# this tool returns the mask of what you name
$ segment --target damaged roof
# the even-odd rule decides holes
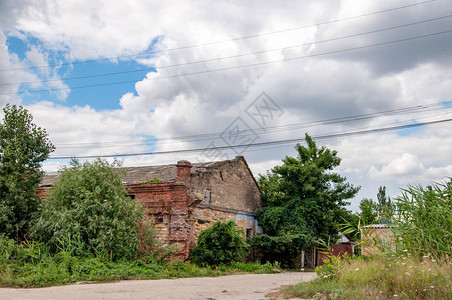
[[[144,183],[144,182],[149,183],[155,182],[156,183],[166,183],[175,182],[177,170],[176,164],[171,164],[169,165],[152,166],[130,167],[124,167],[116,169],[123,177],[124,184],[128,185]],[[191,176],[209,171],[209,170],[218,168],[223,165],[229,163],[240,160],[242,160],[249,169],[248,165],[242,156],[238,156],[231,160],[217,161],[213,162],[193,163],[191,170]],[[40,186],[51,186],[57,180],[59,175],[58,172],[46,174],[41,182]]]

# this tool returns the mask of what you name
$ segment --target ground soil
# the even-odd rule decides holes
[[[224,299],[269,299],[268,295],[277,291],[280,287],[314,279],[316,273],[290,272],[274,274],[255,274],[202,278],[190,278],[159,280],[134,280],[109,283],[91,284],[82,283],[71,285],[32,289],[0,288],[0,299],[30,299],[34,300],[49,299],[61,299],[65,300],[78,299],[132,299],[136,300],[149,299],[196,299],[209,300]]]

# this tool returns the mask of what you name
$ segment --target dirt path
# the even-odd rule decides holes
[[[0,299],[30,299],[34,300],[47,299],[61,299],[65,300],[76,299],[132,299],[136,300],[149,299],[212,299],[266,299],[265,295],[275,291],[283,285],[288,285],[310,280],[315,277],[315,273],[286,272],[277,274],[261,274],[237,275],[208,278],[188,278],[168,280],[140,280],[122,281],[113,283],[93,284],[80,284],[34,289],[22,289],[0,288]]]

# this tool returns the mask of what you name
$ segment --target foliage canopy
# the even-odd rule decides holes
[[[152,226],[144,221],[144,211],[142,206],[126,195],[126,190],[118,173],[114,171],[112,167],[119,166],[117,162],[111,164],[99,159],[92,162],[83,162],[73,161],[67,166],[63,167],[58,180],[46,198],[46,202],[40,216],[32,228],[32,237],[36,240],[46,243],[54,251],[61,249],[68,242],[76,244],[75,255],[90,255],[106,257],[111,260],[128,259],[134,259],[140,250],[140,236],[147,233],[152,236]]]
[[[337,225],[342,222],[342,218],[349,213],[343,208],[348,204],[346,200],[355,196],[359,189],[348,183],[345,178],[331,171],[340,164],[341,160],[337,155],[337,151],[324,147],[318,148],[314,140],[306,133],[306,140],[307,146],[296,145],[297,157],[286,157],[283,161],[283,165],[275,167],[265,175],[260,175],[259,183],[263,193],[263,207],[257,214],[259,223],[263,228],[265,233],[272,236],[281,236],[289,234],[298,234],[311,237],[312,240],[320,239],[327,241],[337,237]]]
[[[16,239],[16,241],[23,240],[29,229],[34,214],[38,208],[39,198],[36,193],[43,174],[41,168],[41,164],[55,148],[48,139],[48,135],[45,130],[35,125],[31,114],[21,106],[11,105],[7,104],[4,110],[4,119],[0,126],[0,232],[11,238]]]
[[[362,225],[367,225],[374,224],[377,222],[378,218],[378,208],[376,203],[371,199],[369,199],[365,198],[361,200],[359,207],[361,211],[360,216],[362,221]]]

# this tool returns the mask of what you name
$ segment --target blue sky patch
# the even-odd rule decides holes
[[[403,129],[397,131],[397,135],[402,136],[408,136],[415,133],[419,132],[421,130],[421,126],[417,126],[415,127],[411,127]],[[408,124],[420,124],[420,123],[414,120],[413,120]]]
[[[38,86],[34,86],[31,84],[22,84],[19,88],[18,93],[22,98],[24,105],[38,102],[44,100],[50,101],[69,106],[83,106],[88,105],[96,110],[116,109],[120,109],[119,100],[124,94],[131,92],[135,93],[135,83],[145,78],[148,72],[155,72],[155,68],[151,68],[142,65],[132,60],[107,61],[101,59],[97,61],[77,62],[69,65],[66,59],[67,51],[55,51],[47,49],[44,54],[48,57],[51,68],[32,68],[37,66],[32,65],[26,57],[26,53],[34,46],[38,49],[46,49],[40,40],[29,36],[24,39],[13,36],[8,36],[7,41],[10,53],[15,53],[24,63],[30,67],[27,71],[36,75],[42,81],[42,85]],[[46,80],[53,80],[59,77],[70,89],[70,93],[64,102],[58,95],[63,92]],[[156,38],[151,45],[150,48],[159,40]]]

